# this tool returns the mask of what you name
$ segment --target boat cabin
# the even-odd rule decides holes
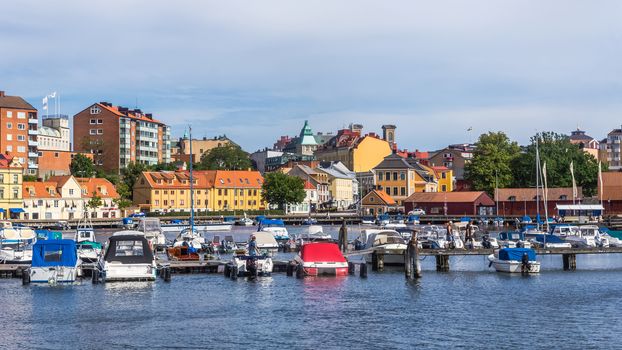
[[[131,234],[129,230],[124,232],[120,232],[119,235],[115,234],[109,238],[109,243],[104,258],[105,262],[117,262],[123,264],[150,264],[154,259],[153,253],[147,239],[142,235]]]

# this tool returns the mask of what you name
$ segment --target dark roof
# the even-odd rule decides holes
[[[408,197],[404,202],[429,203],[470,203],[478,201],[483,205],[488,206],[496,205],[492,198],[482,191],[470,191],[468,192],[417,192]]]
[[[383,159],[383,161],[374,168],[377,169],[409,169],[413,167],[407,160],[399,155],[395,154],[391,154]]]
[[[0,96],[0,107],[5,108],[25,109],[30,110],[36,110],[36,109],[22,98],[18,96]]]

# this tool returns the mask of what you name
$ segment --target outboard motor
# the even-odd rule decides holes
[[[522,263],[521,267],[521,271],[524,275],[525,274],[529,273],[531,266],[529,262],[529,257],[527,253],[524,253],[521,259],[521,263]]]
[[[246,262],[246,270],[248,271],[250,280],[254,280],[257,276],[258,275],[257,264],[256,260],[254,257],[250,257]]]
[[[488,236],[486,235],[485,234],[482,238],[482,247],[486,249],[488,249],[492,248],[490,241],[488,240]]]

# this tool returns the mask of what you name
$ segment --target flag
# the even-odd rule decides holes
[[[571,161],[570,165],[570,169],[572,180],[573,202],[577,197],[578,195],[577,191],[577,188],[574,174],[574,170],[573,161]]]
[[[43,110],[47,110],[48,106],[48,96],[44,97],[42,101],[43,105]]]
[[[544,190],[543,194],[545,203],[547,202],[548,198],[548,194],[547,177],[547,173],[546,162],[544,162],[542,169],[543,180],[544,184]]]
[[[599,188],[599,195],[601,203],[602,203],[603,192],[603,188],[602,169],[602,163],[603,162],[599,161],[598,166]]]
[[[49,96],[51,98],[56,98],[56,92],[52,92]]]

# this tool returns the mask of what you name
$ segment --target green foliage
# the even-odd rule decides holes
[[[132,195],[133,187],[137,179],[143,171],[148,171],[149,169],[145,164],[130,162],[125,168],[121,170],[122,178],[122,182],[126,187],[129,193],[126,198],[131,199]],[[119,191],[118,185],[116,190]]]
[[[103,205],[103,202],[100,196],[97,195],[96,192],[93,192],[93,196],[92,196],[87,203],[87,208],[93,209],[94,210],[99,207]]]
[[[37,176],[33,175],[23,175],[23,182],[34,182],[38,180]]]
[[[582,186],[585,197],[595,195],[598,175],[598,161],[591,155],[581,150],[579,146],[571,143],[568,136],[552,132],[545,132],[531,138],[531,144],[525,147],[520,155],[513,160],[512,167],[514,178],[513,187],[532,187],[536,185],[536,142],[539,142],[539,150],[542,165],[546,161],[547,175],[547,183],[549,188],[558,187],[572,187],[572,180],[570,170],[570,163],[574,162],[574,170],[577,186]],[[606,164],[602,170],[606,172]]]
[[[465,178],[471,182],[475,190],[485,191],[492,195],[494,191],[496,183],[498,182],[499,188],[508,187],[512,182],[512,171],[511,166],[513,159],[519,155],[520,147],[516,142],[510,140],[506,134],[502,132],[491,132],[480,135],[477,142],[472,161],[465,166]]]
[[[265,175],[262,187],[262,198],[268,203],[277,204],[281,210],[288,204],[300,203],[305,199],[304,181],[297,177],[287,175],[280,172],[273,172]]]
[[[159,163],[155,165],[153,165],[148,167],[150,171],[173,171],[177,169],[177,166],[173,163]]]
[[[221,147],[212,148],[209,152],[204,153],[200,161],[195,168],[198,170],[245,170],[252,167],[252,163],[249,157],[248,153],[244,152],[238,145],[229,144]]]
[[[91,159],[86,156],[82,154],[76,154],[73,158],[70,164],[70,172],[73,176],[87,178],[92,177],[96,174],[95,167]]]
[[[112,184],[116,186],[119,184],[120,180],[120,176],[114,173],[108,173],[103,170],[104,169],[98,168],[96,170],[96,177],[99,178],[103,178],[111,182]]]

